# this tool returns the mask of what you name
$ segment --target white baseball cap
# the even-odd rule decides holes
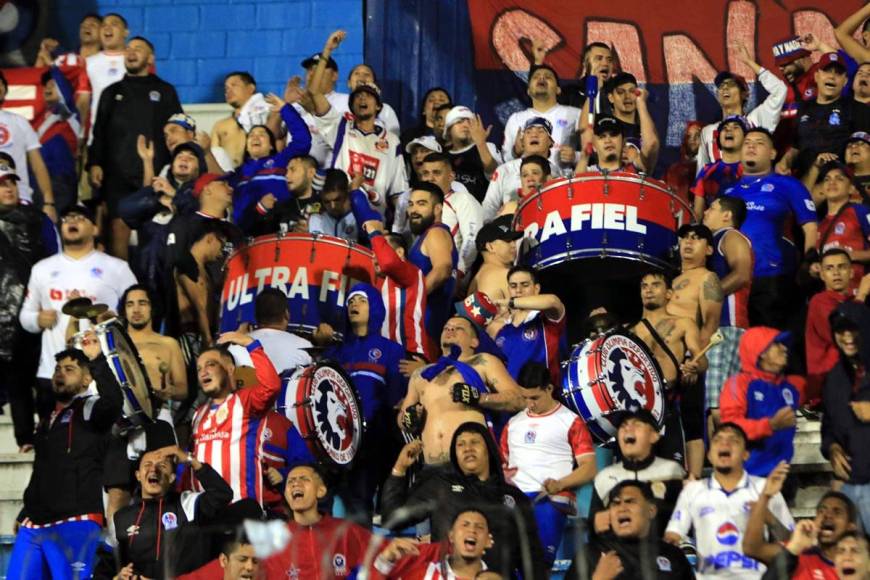
[[[419,145],[433,152],[441,153],[442,149],[434,135],[426,135],[416,138],[407,144],[405,149],[406,153],[411,154],[414,146]]]
[[[447,114],[445,121],[445,124],[443,138],[448,138],[450,127],[463,119],[472,119],[476,116],[472,110],[464,106],[454,106]]]

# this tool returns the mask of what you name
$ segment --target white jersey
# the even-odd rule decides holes
[[[107,304],[111,309],[118,313],[118,304],[123,292],[137,281],[126,262],[96,250],[78,260],[60,253],[37,262],[32,268],[26,297],[19,316],[22,327],[32,333],[42,332],[42,348],[37,378],[49,379],[53,374],[55,366],[54,355],[66,348],[66,331],[71,318],[61,312],[63,306],[70,298],[70,294],[77,290],[80,296],[89,298],[95,303]],[[55,310],[58,316],[57,323],[53,328],[40,330],[37,321],[40,310]]]
[[[331,107],[323,116],[315,117],[320,132],[332,149],[332,156],[327,166],[344,170],[347,174],[363,172],[364,176],[363,188],[367,191],[370,202],[383,214],[386,208],[387,198],[399,195],[408,190],[408,182],[398,137],[376,124],[373,133],[365,133],[357,129],[350,114],[341,114],[335,107]]]
[[[102,51],[86,58],[86,68],[92,92],[90,114],[89,145],[92,140],[93,128],[101,95],[104,89],[110,85],[121,80],[126,73],[125,60],[125,51],[114,52]]]
[[[750,128],[761,127],[773,132],[779,122],[781,111],[786,99],[788,89],[786,84],[775,75],[766,69],[762,69],[757,78],[768,94],[767,98],[759,105],[745,116]],[[697,158],[698,174],[709,163],[722,158],[713,135],[718,127],[719,121],[705,126],[701,131],[700,142]]]
[[[329,215],[325,210],[321,210],[321,212],[310,216],[308,220],[309,228],[309,232],[313,234],[323,234],[342,238],[356,243],[358,239],[358,233],[356,221],[354,215],[350,212],[341,218],[337,219]]]
[[[393,108],[387,103],[383,102],[381,111],[376,118],[376,122],[381,125],[394,135],[399,136],[401,131],[398,118]],[[349,93],[332,92],[325,96],[331,105],[342,113],[350,113],[349,102]]]
[[[514,159],[504,163],[498,167],[492,176],[482,205],[485,223],[492,221],[497,215],[502,206],[509,202],[518,200],[521,183],[521,167],[522,159]],[[551,162],[551,176],[556,178],[559,174],[557,166]]]
[[[459,259],[457,268],[461,273],[469,272],[477,255],[476,242],[476,236],[483,223],[483,210],[481,204],[460,184],[454,182],[454,187],[458,185],[459,189],[455,189],[445,196],[441,222],[449,228],[454,239],[454,244],[458,251]]]
[[[715,477],[687,483],[679,496],[676,507],[666,530],[686,538],[693,528],[698,556],[699,578],[704,579],[734,578],[744,580],[761,578],[766,569],[764,565],[744,555],[742,548],[743,536],[748,522],[751,503],[757,500],[765,484],[765,478],[750,475],[745,472],[739,483],[730,494],[725,492]],[[781,494],[777,494],[769,503],[770,512],[787,528],[793,529],[794,521]]]
[[[581,110],[575,107],[558,104],[544,113],[531,108],[516,112],[509,117],[504,129],[504,139],[502,147],[502,157],[505,162],[515,159],[513,148],[515,141],[529,119],[536,117],[543,117],[551,123],[552,129],[553,146],[551,150],[550,160],[555,165],[559,166],[559,148],[563,145],[573,145],[575,149],[579,146],[577,132]]]
[[[296,103],[292,105],[306,124],[310,132],[312,141],[309,153],[317,162],[318,166],[324,167],[329,161],[332,151],[330,144],[327,143],[320,131],[314,115],[305,110],[300,104]]]
[[[564,477],[573,471],[576,458],[594,454],[594,448],[589,433],[580,417],[563,405],[557,404],[555,408],[547,413],[539,415],[532,414],[527,408],[512,417],[501,433],[501,452],[508,466],[507,472],[516,471],[512,478],[512,483],[525,493],[534,493],[542,490],[544,481],[550,478],[557,479]],[[572,492],[558,495],[573,497]]]
[[[16,167],[16,172],[20,179],[18,186],[19,195],[22,200],[32,201],[32,190],[29,179],[27,152],[41,148],[39,137],[30,124],[23,116],[7,111],[0,110],[0,150],[12,157]]]
[[[311,342],[292,333],[276,329],[262,328],[251,331],[250,336],[261,343],[266,354],[279,374],[283,372],[312,364],[312,358],[305,349],[313,347]],[[236,345],[231,345],[230,350],[235,360],[236,366],[255,366],[246,348]]]

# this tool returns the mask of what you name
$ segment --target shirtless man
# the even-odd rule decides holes
[[[714,246],[712,233],[706,226],[697,224],[682,226],[678,232],[681,261],[681,273],[673,282],[673,295],[667,306],[667,313],[673,316],[688,318],[696,322],[700,329],[700,344],[706,346],[711,336],[718,329],[724,296],[718,276],[706,267],[707,258],[713,254]]]
[[[667,389],[673,392],[682,385],[696,389],[697,376],[707,369],[707,360],[704,355],[696,362],[684,360],[687,352],[699,353],[703,348],[699,338],[699,329],[692,319],[673,316],[667,312],[667,305],[672,301],[673,293],[664,274],[655,271],[641,278],[641,299],[643,307],[643,318],[631,329],[649,348],[659,364]],[[658,450],[659,455],[683,464],[684,458],[682,441],[683,431],[679,409],[671,407],[674,396],[666,396],[666,431]],[[686,451],[694,459],[695,450],[687,444]],[[700,450],[703,456],[703,440]]]
[[[163,403],[171,400],[182,401],[186,399],[188,393],[187,376],[182,352],[179,344],[174,338],[156,333],[152,327],[152,301],[145,286],[137,284],[126,289],[120,301],[128,326],[127,331],[137,350],[148,374],[153,392]]]
[[[198,232],[194,233],[191,239],[193,240],[189,253],[180,257],[174,265],[174,275],[178,305],[180,326],[183,334],[198,335],[204,345],[212,344],[212,330],[217,319],[216,304],[209,300],[213,293],[206,270],[206,265],[220,258],[226,239],[226,234],[220,222],[216,220],[203,222]]]
[[[446,357],[454,345],[462,349],[458,361],[470,367],[477,377],[463,376],[458,368],[445,363],[447,359],[443,358],[437,363],[415,371],[410,380],[408,394],[402,404],[399,416],[400,426],[408,432],[421,432],[424,461],[428,464],[439,464],[449,461],[451,440],[455,429],[464,422],[470,421],[486,424],[483,410],[514,413],[525,407],[520,389],[500,360],[491,354],[475,352],[480,344],[478,332],[483,333],[467,318],[455,316],[448,320],[441,335],[442,354]],[[471,384],[479,381],[488,392]],[[435,376],[427,379],[427,371],[436,372]]]
[[[516,241],[522,237],[522,233],[512,229],[512,216],[506,215],[497,218],[480,229],[477,235],[476,241],[478,252],[482,255],[483,263],[469,288],[469,294],[479,291],[489,296],[493,302],[511,299],[507,278],[508,271],[514,264],[517,252]]]
[[[241,166],[245,151],[247,134],[245,128],[238,118],[242,109],[256,92],[256,83],[253,77],[247,72],[237,71],[227,75],[224,80],[225,102],[233,108],[232,115],[216,122],[212,129],[211,136],[212,146],[223,148],[232,163],[233,167]],[[253,124],[264,124],[268,114],[268,108],[258,111],[263,118],[257,119],[252,118]]]

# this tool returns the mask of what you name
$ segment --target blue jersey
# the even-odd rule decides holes
[[[763,176],[746,176],[725,191],[725,194],[741,198],[747,203],[747,217],[740,230],[750,239],[754,254],[754,263],[753,274],[755,278],[777,276],[793,272],[796,266],[795,251],[793,245],[783,237],[789,216],[793,215],[796,222],[800,225],[816,221],[816,209],[809,192],[803,184],[795,178],[771,173]]]
[[[453,274],[442,286],[433,292],[428,292],[425,320],[425,326],[428,334],[434,341],[440,341],[441,330],[450,316],[455,284],[455,272],[458,262],[458,253],[454,244],[451,252]],[[422,251],[422,244],[431,229],[437,227],[445,229],[449,235],[450,231],[446,225],[437,222],[431,226],[418,237],[408,254],[408,260],[422,271],[425,278],[432,270],[431,260]]]
[[[505,355],[507,370],[514,380],[518,379],[520,371],[527,362],[538,362],[548,367],[554,385],[561,385],[560,372],[560,364],[561,356],[567,348],[565,337],[566,318],[564,314],[559,321],[549,320],[543,312],[537,311],[531,313],[519,326],[509,322],[500,329],[496,338],[496,343]]]

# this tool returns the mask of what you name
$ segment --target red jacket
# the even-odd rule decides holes
[[[418,545],[419,554],[415,556],[407,556],[392,565],[376,560],[370,570],[370,577],[376,580],[384,579],[419,580],[471,580],[473,579],[456,576],[444,561],[449,552],[449,548],[446,542],[423,544]]]
[[[293,578],[299,580],[320,580],[324,578],[346,578],[359,566],[363,564],[367,549],[372,541],[379,541],[370,531],[347,521],[324,515],[314,526],[302,526],[291,520],[287,525],[291,535],[291,541],[283,551],[268,558],[264,563],[267,578]]]
[[[805,396],[807,400],[812,401],[820,399],[822,386],[829,371],[835,366],[839,359],[839,354],[833,339],[828,318],[837,306],[851,299],[851,297],[835,291],[826,290],[813,296],[809,303],[805,334],[807,370],[807,388]]]
[[[223,580],[224,576],[224,570],[221,566],[218,557],[199,568],[189,573],[178,576],[175,580]]]

